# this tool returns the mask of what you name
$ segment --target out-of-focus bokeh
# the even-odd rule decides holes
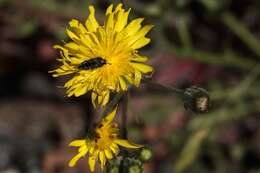
[[[133,88],[131,92],[128,127],[130,140],[139,143],[143,143],[152,148],[154,155],[153,159],[145,165],[145,173],[224,173],[228,172],[245,173],[260,173],[260,86],[259,77],[260,69],[258,65],[260,61],[260,1],[256,0],[126,0],[127,5],[132,8],[131,17],[146,17],[145,22],[155,24],[151,33],[152,43],[142,50],[142,54],[149,55],[152,59],[148,62],[156,68],[153,78],[160,83],[181,88],[197,85],[207,89],[210,93],[213,103],[212,111],[207,114],[199,115],[185,110],[182,102],[179,98],[144,84],[141,88]],[[98,119],[98,114],[93,111],[88,94],[79,98],[70,98],[64,97],[65,92],[61,87],[68,78],[52,78],[48,71],[54,69],[59,64],[55,61],[59,53],[51,47],[55,44],[61,44],[68,39],[64,33],[70,19],[75,18],[84,22],[88,14],[87,8],[89,4],[94,4],[97,9],[97,16],[100,22],[104,20],[104,11],[110,3],[118,4],[118,1],[98,0],[0,0],[0,173],[43,173],[87,172],[87,160],[83,158],[75,168],[69,168],[66,163],[77,152],[66,145],[73,139],[84,137],[89,122],[93,119]]]

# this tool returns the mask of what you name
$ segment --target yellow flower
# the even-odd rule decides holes
[[[104,106],[108,103],[110,92],[117,92],[126,91],[131,84],[137,86],[139,86],[142,76],[153,71],[152,67],[143,63],[147,61],[148,57],[139,55],[137,49],[143,47],[149,43],[150,39],[144,36],[150,31],[153,26],[149,25],[142,26],[141,24],[144,19],[140,18],[133,20],[128,24],[128,16],[130,12],[130,9],[126,11],[122,8],[122,4],[118,4],[113,11],[113,5],[111,5],[107,8],[104,25],[100,25],[95,18],[95,10],[93,6],[89,6],[89,15],[84,25],[77,20],[73,19],[69,22],[70,27],[67,30],[67,35],[70,37],[71,41],[62,45],[55,45],[54,47],[60,50],[61,58],[57,60],[63,64],[57,69],[52,71],[54,77],[64,75],[73,74],[73,77],[64,86],[67,90],[67,94],[69,97],[73,95],[77,97],[84,94],[89,91],[92,91],[92,102],[94,106],[100,105]]]
[[[95,168],[95,164],[98,159],[100,164],[101,169],[103,169],[105,165],[107,160],[111,159],[119,154],[119,146],[125,147],[128,148],[133,148],[133,149],[142,147],[141,145],[133,144],[128,141],[129,140],[120,139],[118,138],[119,130],[118,126],[117,124],[112,122],[113,118],[114,118],[116,113],[116,109],[114,109],[110,114],[105,117],[97,127],[93,136],[86,139],[79,140],[75,140],[70,143],[69,146],[78,147],[79,147],[78,152],[78,154],[71,159],[69,163],[70,168],[71,167],[75,166],[76,162],[82,157],[89,153],[89,157],[88,162],[90,169],[93,172]]]

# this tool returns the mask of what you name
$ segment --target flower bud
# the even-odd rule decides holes
[[[120,161],[117,159],[112,159],[114,160],[110,160],[107,165],[107,173],[119,173],[119,171]]]
[[[140,160],[144,162],[148,161],[152,158],[152,154],[153,155],[151,150],[147,148],[143,148],[140,153],[140,157],[139,155]]]
[[[143,163],[138,159],[129,157],[125,159],[125,164],[127,168],[128,166],[127,172],[130,173],[142,173],[143,171]]]
[[[143,171],[142,167],[141,167],[138,165],[131,165],[128,169],[128,173],[142,173]]]
[[[207,113],[209,110],[211,106],[210,99],[208,92],[204,89],[196,86],[192,86],[192,87],[186,89],[184,92],[183,98],[184,104],[185,109],[190,110],[195,113]]]
[[[126,157],[128,158],[124,158],[123,161],[122,159],[123,165],[120,166],[123,166],[125,171],[128,173],[142,173],[143,171],[143,163],[138,159],[134,157]]]
[[[119,173],[119,167],[115,166],[111,167],[109,167],[107,171],[109,173]]]

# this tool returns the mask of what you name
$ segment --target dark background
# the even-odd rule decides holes
[[[197,85],[207,89],[210,93],[213,103],[212,111],[208,114],[198,115],[184,109],[182,101],[178,97],[155,89],[150,85],[143,84],[140,88],[132,88],[129,106],[129,118],[128,127],[130,140],[137,143],[145,143],[153,149],[154,157],[150,162],[145,165],[145,173],[224,173],[228,172],[245,173],[260,173],[260,89],[259,74],[260,70],[258,66],[260,58],[260,1],[254,0],[126,0],[127,5],[132,8],[130,18],[141,17],[146,17],[145,23],[151,23],[155,26],[149,35],[152,39],[152,43],[140,52],[151,57],[149,62],[155,69],[153,79],[161,83],[181,88]],[[69,168],[66,163],[77,151],[66,146],[71,140],[84,137],[90,119],[99,117],[98,113],[94,112],[88,94],[79,98],[70,98],[64,97],[65,92],[61,87],[68,78],[64,77],[52,78],[48,71],[57,67],[57,51],[51,47],[55,44],[62,44],[62,40],[69,40],[64,33],[70,19],[75,18],[84,22],[88,14],[87,8],[89,4],[95,4],[99,21],[104,21],[104,11],[110,3],[118,3],[118,1],[92,0],[0,0],[0,173],[43,173],[88,172],[87,159],[80,160],[75,168]]]

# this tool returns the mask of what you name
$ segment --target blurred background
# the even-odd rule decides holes
[[[152,160],[145,165],[145,173],[224,173],[228,172],[245,173],[260,173],[260,84],[259,77],[260,69],[258,65],[260,61],[260,1],[254,0],[126,0],[127,5],[132,8],[131,18],[140,17],[146,17],[145,23],[151,23],[155,25],[150,35],[152,43],[140,52],[151,57],[150,63],[156,69],[153,78],[163,84],[183,88],[193,85],[201,86],[209,91],[213,102],[212,111],[204,115],[195,114],[184,109],[182,101],[174,95],[157,90],[149,85],[143,85],[138,89],[132,88],[129,106],[129,117],[128,127],[130,141],[146,144],[153,149],[154,156]],[[0,173],[75,173],[88,172],[87,159],[81,159],[75,168],[69,168],[66,163],[77,151],[66,146],[73,139],[84,137],[89,121],[99,115],[92,108],[89,95],[78,98],[70,98],[64,97],[65,92],[61,87],[68,78],[64,77],[54,78],[47,72],[58,66],[56,59],[59,53],[51,47],[55,44],[60,44],[68,39],[64,33],[70,19],[75,18],[84,22],[88,14],[87,8],[89,4],[94,4],[97,9],[97,17],[100,21],[104,21],[104,11],[110,3],[117,3],[119,1],[105,0],[0,0],[0,143]]]

